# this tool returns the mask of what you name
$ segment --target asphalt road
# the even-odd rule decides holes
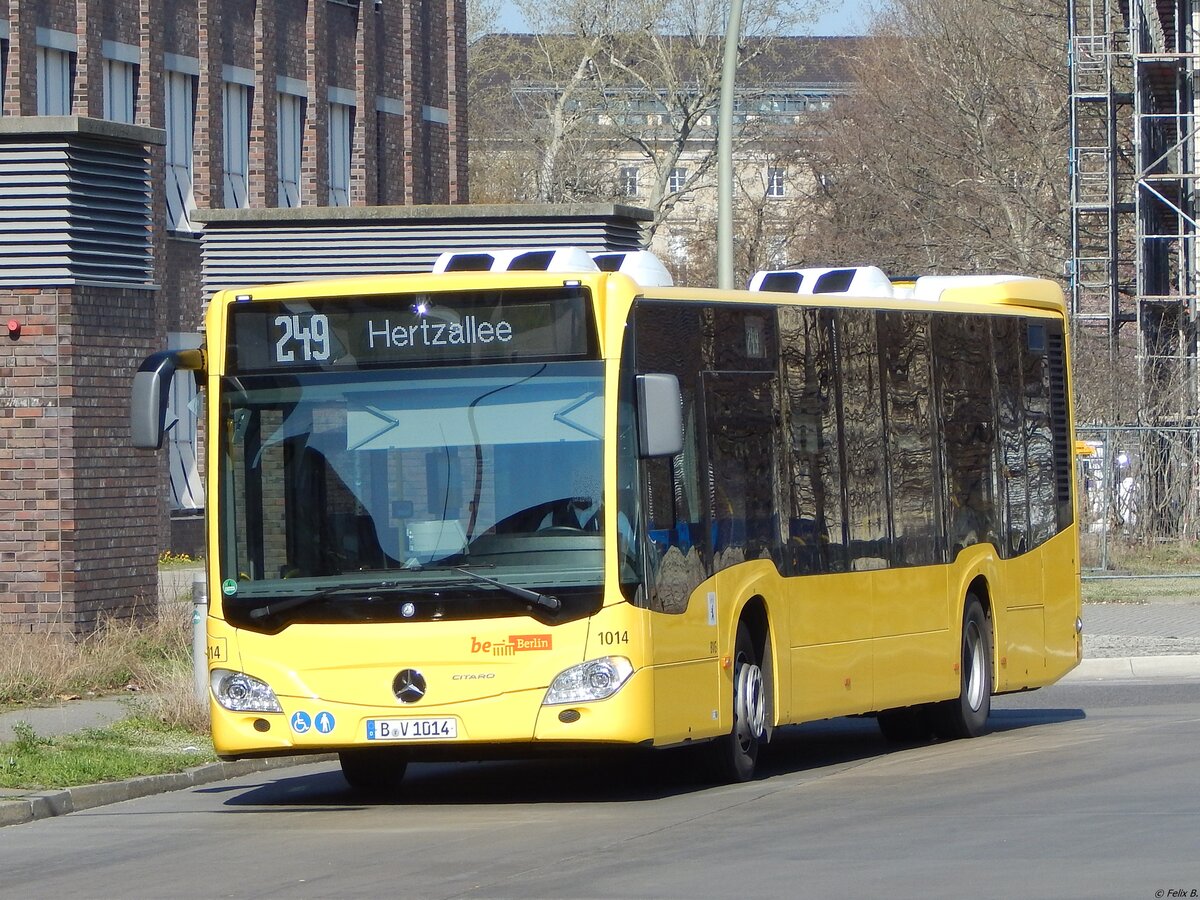
[[[1157,681],[1065,684],[996,701],[991,734],[979,739],[899,749],[884,744],[871,720],[845,719],[788,729],[763,759],[762,778],[744,786],[702,787],[690,780],[691,757],[674,753],[600,760],[412,766],[404,800],[383,804],[351,793],[332,765],[310,765],[110,806],[0,830],[0,898],[145,897],[514,897],[1120,898],[1200,897],[1200,765],[1200,691],[1196,682]]]

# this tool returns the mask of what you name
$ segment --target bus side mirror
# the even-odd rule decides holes
[[[683,449],[682,397],[677,377],[670,374],[646,374],[636,376],[638,411],[639,456],[643,458],[678,455]]]
[[[166,414],[170,384],[177,370],[203,371],[204,365],[203,352],[195,349],[158,352],[145,359],[134,377],[131,394],[130,413],[130,426],[133,446],[140,449],[161,449],[166,427]]]

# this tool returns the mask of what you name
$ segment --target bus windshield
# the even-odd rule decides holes
[[[603,363],[597,361],[555,362],[227,377],[222,382],[221,586],[227,612],[267,599],[312,595],[324,605],[354,600],[356,584],[366,593],[380,586],[420,589],[458,587],[500,598],[507,594],[482,579],[459,576],[472,571],[504,584],[541,591],[602,584],[603,539],[599,521],[602,498]]]

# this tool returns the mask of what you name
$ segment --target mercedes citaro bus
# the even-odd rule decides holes
[[[567,249],[447,255],[434,272],[266,286],[215,294],[208,308],[203,349],[155,353],[134,377],[131,421],[135,446],[161,447],[169,382],[177,371],[192,371],[208,395],[204,415],[209,603],[207,630],[213,741],[222,758],[337,751],[348,782],[363,788],[395,788],[409,760],[693,744],[727,780],[751,779],[760,748],[781,725],[850,714],[873,714],[888,739],[968,738],[985,730],[992,695],[1051,684],[1082,658],[1067,324],[1060,288],[1046,280],[1005,276],[925,277],[893,282],[876,268],[760,272],[745,292],[677,288],[649,254],[591,256]]]

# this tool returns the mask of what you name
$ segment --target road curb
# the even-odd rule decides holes
[[[1200,677],[1200,655],[1181,654],[1142,657],[1102,658],[1084,658],[1078,667],[1063,677],[1063,681],[1113,680],[1135,678],[1176,677]]]
[[[156,794],[185,789],[264,771],[335,760],[336,755],[324,754],[221,762],[190,768],[183,772],[138,777],[124,780],[32,793],[10,799],[0,798],[0,826],[17,825]]]

